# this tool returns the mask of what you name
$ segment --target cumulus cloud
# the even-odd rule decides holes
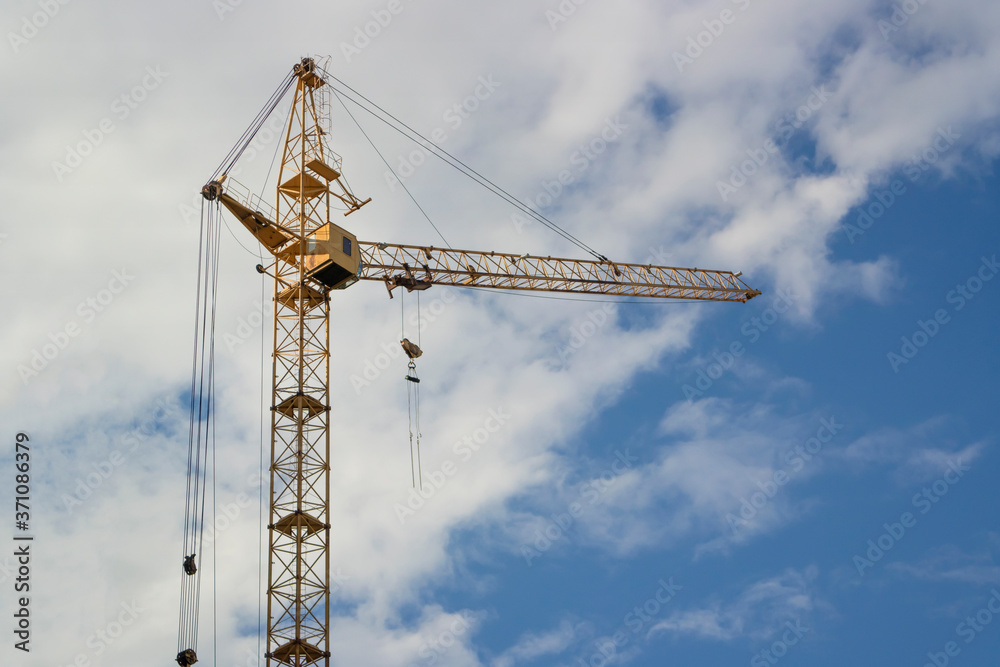
[[[819,608],[826,604],[817,598],[814,589],[814,582],[819,573],[814,566],[801,570],[790,569],[779,575],[755,582],[742,591],[731,601],[724,603],[712,603],[706,607],[675,613],[650,628],[650,635],[666,634],[687,635],[706,640],[729,641],[739,638],[766,639],[782,629],[785,623],[791,621],[805,621]]]
[[[943,417],[936,417],[906,429],[892,428],[883,428],[863,435],[833,453],[832,459],[854,468],[876,465],[893,467],[896,479],[902,484],[925,482],[941,476],[951,464],[968,466],[973,464],[987,448],[988,443],[984,441],[964,444],[954,439],[953,420]]]
[[[957,582],[978,587],[1000,584],[1000,567],[997,563],[997,554],[1000,550],[1000,536],[994,533],[989,533],[986,547],[969,552],[954,545],[942,546],[932,550],[924,558],[912,563],[897,562],[888,564],[889,569],[903,577],[911,577],[919,580],[937,582]]]
[[[544,656],[556,656],[562,653],[578,639],[576,625],[568,619],[563,621],[555,628],[547,632],[539,633],[527,633],[521,636],[516,643],[491,662],[492,667],[510,667],[532,661]]]

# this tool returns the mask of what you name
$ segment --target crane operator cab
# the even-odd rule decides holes
[[[297,265],[303,255],[306,275],[329,289],[343,289],[357,282],[361,267],[361,255],[356,236],[332,222],[323,223],[304,239],[305,247],[303,254],[303,241],[297,240],[295,231],[276,225],[269,214],[252,208],[247,201],[239,199],[224,191],[220,181],[212,181],[203,190],[203,196],[210,201],[217,199],[269,250],[277,257],[290,264]],[[350,210],[358,210],[360,204]]]
[[[313,235],[307,238],[304,263],[307,275],[330,289],[343,289],[357,282],[360,269],[360,254],[356,236],[336,225],[328,222],[317,229]]]

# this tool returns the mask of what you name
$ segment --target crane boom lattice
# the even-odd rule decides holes
[[[416,289],[434,284],[503,289],[661,298],[744,302],[760,293],[744,284],[733,272],[535,256],[368,242],[359,242],[363,266],[359,274],[359,279],[384,281],[391,287],[401,286]]]

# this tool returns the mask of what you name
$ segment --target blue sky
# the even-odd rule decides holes
[[[190,0],[152,10],[126,2],[50,4],[22,1],[3,8],[2,109],[0,260],[6,268],[0,411],[9,436],[25,430],[33,439],[33,651],[24,655],[5,642],[2,661],[17,666],[167,664],[176,652],[190,348],[201,186],[290,67],[304,55],[327,56],[326,68],[428,136],[440,127],[443,147],[615,260],[733,270],[764,294],[745,304],[564,301],[435,287],[416,299],[388,300],[382,285],[361,283],[336,295],[332,330],[332,665],[473,667],[647,665],[992,665],[1000,651],[1000,526],[996,501],[1000,179],[1000,9],[985,0],[809,3],[712,0],[530,3],[365,2],[343,7]],[[247,234],[223,235],[218,323],[218,482],[212,544],[219,567],[203,569],[219,598],[204,597],[199,664],[232,667],[257,664],[260,419],[267,378],[270,302]],[[393,175],[335,102],[331,138],[355,193],[373,202],[343,222],[362,240],[440,245],[440,238],[394,180],[401,177],[441,232],[457,248],[580,257],[580,251],[364,116],[355,115],[397,174]],[[443,481],[420,503],[411,488],[400,321],[411,340],[420,328],[424,479]],[[283,125],[269,122],[240,164],[239,182],[273,198],[268,169]],[[10,561],[0,558],[3,616],[13,614]],[[0,452],[2,475],[13,474],[13,446]],[[552,194],[562,170],[573,182]]]
[[[784,621],[799,621],[810,630],[801,643],[788,651],[787,664],[924,664],[927,652],[940,652],[948,641],[957,641],[962,650],[959,664],[988,664],[998,647],[996,633],[955,636],[957,621],[985,606],[996,584],[997,512],[991,486],[997,463],[990,449],[996,426],[990,379],[997,368],[997,351],[988,343],[996,327],[996,297],[987,285],[959,311],[946,295],[975,275],[998,244],[996,181],[992,177],[977,183],[919,183],[857,243],[840,242],[834,255],[854,259],[888,253],[899,258],[901,279],[896,296],[887,304],[831,304],[822,308],[820,329],[803,331],[779,320],[752,344],[742,328],[770,304],[769,294],[743,308],[721,309],[698,346],[706,356],[728,349],[731,340],[747,344],[748,352],[699,399],[720,402],[731,421],[739,422],[769,394],[767,404],[778,420],[798,423],[783,435],[790,451],[813,435],[824,417],[844,426],[814,459],[778,493],[803,510],[797,518],[730,551],[691,559],[701,540],[691,539],[643,550],[627,560],[610,559],[591,543],[542,559],[528,571],[524,559],[510,558],[499,575],[504,609],[521,617],[526,589],[577,611],[576,623],[592,623],[599,638],[622,628],[625,614],[655,594],[658,578],[671,576],[686,587],[658,618],[707,609],[744,628],[727,627],[728,638],[657,633],[631,664],[742,664],[781,639],[781,623],[773,636],[757,614],[767,613],[767,604],[734,610],[731,605],[762,579],[780,583],[809,600],[808,609],[784,609]],[[614,405],[586,428],[588,454],[598,458],[627,443],[644,459],[677,445],[678,438],[659,433],[659,416],[677,405],[681,383],[691,383],[700,364],[683,355],[671,369],[641,375]],[[899,469],[907,453],[931,445],[960,450],[976,442],[984,448],[968,471],[934,506],[913,497],[942,477],[947,469],[930,466],[915,477]],[[895,373],[886,356],[943,307],[952,317],[926,347]],[[882,558],[859,574],[855,556],[865,557],[868,539],[876,540],[908,510],[917,522]],[[884,459],[873,452],[875,466],[845,465],[843,453],[874,433],[883,434]],[[526,613],[537,625],[554,625],[563,617],[549,605],[537,605]],[[584,642],[574,657],[588,660],[598,646]],[[774,388],[775,377],[794,377],[798,383],[782,390]],[[757,377],[740,379],[738,365],[759,367]],[[579,536],[570,528],[564,541],[571,545]],[[501,646],[510,638],[497,631],[496,643]]]

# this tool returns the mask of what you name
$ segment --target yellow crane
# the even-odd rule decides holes
[[[295,86],[279,173],[275,208],[228,187],[224,171],[214,176],[201,192],[208,202],[220,202],[272,255],[271,265],[256,267],[274,278],[274,334],[268,530],[266,665],[301,667],[330,664],[331,648],[329,644],[330,556],[329,302],[331,293],[363,280],[383,282],[388,289],[422,290],[437,285],[677,299],[744,302],[760,294],[740,280],[740,273],[613,262],[606,259],[582,260],[363,241],[333,222],[335,211],[351,214],[371,200],[359,200],[343,181],[340,157],[330,150],[316,92],[329,84],[312,58],[297,63],[262,114],[274,109],[279,98]],[[182,580],[182,616],[177,661],[182,667],[196,663],[197,593]],[[184,559],[184,578],[197,577],[194,551]],[[184,602],[194,606],[194,630],[185,619]]]

